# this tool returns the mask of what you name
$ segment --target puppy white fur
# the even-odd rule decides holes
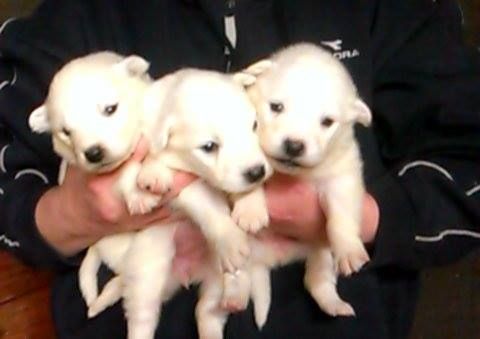
[[[124,57],[110,52],[100,52],[76,59],[66,64],[54,77],[50,85],[49,92],[45,103],[32,112],[29,118],[29,125],[37,133],[51,132],[54,150],[66,161],[82,168],[87,171],[96,173],[109,171],[117,167],[131,155],[147,124],[142,114],[133,114],[141,104],[142,95],[151,81],[147,73],[149,65],[145,60],[137,56]],[[126,169],[115,188],[126,202],[132,213],[143,213],[149,211],[158,204],[159,197],[141,191],[136,185],[134,179],[139,169],[139,164],[133,164]]]
[[[364,192],[361,157],[354,135],[353,125],[358,122],[366,126],[370,125],[371,113],[367,106],[359,97],[355,86],[344,66],[329,53],[318,47],[308,44],[299,44],[281,51],[270,58],[256,63],[244,71],[245,78],[243,82],[249,85],[249,94],[258,111],[258,132],[262,147],[276,170],[308,179],[316,185],[320,200],[327,216],[327,239],[320,239],[312,244],[302,244],[294,241],[281,244],[262,238],[249,236],[250,256],[246,269],[237,271],[235,275],[224,274],[224,290],[222,295],[218,281],[206,281],[201,288],[201,298],[197,306],[197,313],[200,335],[204,337],[219,338],[228,313],[225,309],[218,309],[218,305],[231,301],[245,305],[252,298],[257,326],[261,327],[266,323],[270,302],[270,269],[298,260],[306,259],[305,285],[321,309],[333,316],[350,316],[355,314],[353,308],[339,296],[336,287],[337,271],[348,275],[360,269],[369,259],[359,236],[361,212]],[[261,189],[257,189],[242,197],[242,209],[266,210],[266,203]],[[294,141],[293,145],[284,145],[287,139]],[[215,316],[207,310],[217,309]],[[239,205],[237,199],[234,209]]]
[[[247,192],[262,183],[271,173],[271,169],[259,146],[257,137],[253,130],[255,122],[255,112],[241,84],[236,83],[232,77],[211,72],[192,70],[181,71],[166,77],[152,85],[146,73],[148,63],[136,56],[126,58],[103,52],[75,60],[59,71],[52,82],[46,103],[32,113],[29,122],[33,130],[39,132],[52,131],[55,151],[68,161],[92,172],[103,172],[117,167],[131,154],[141,134],[150,141],[153,154],[162,158],[169,167],[182,169],[196,174],[220,190],[235,193]],[[124,234],[105,238],[90,248],[79,272],[80,286],[89,309],[89,316],[93,316],[123,296],[128,326],[129,338],[153,338],[162,302],[168,299],[180,286],[180,281],[169,274],[174,253],[173,236],[177,223],[166,225],[154,225],[137,233]],[[222,193],[199,180],[182,191],[172,204],[185,212],[198,223],[213,246],[211,261],[191,278],[195,281],[207,280],[216,292],[221,294],[222,273],[217,262],[226,270],[234,271],[243,265],[249,250],[247,238],[230,217],[229,203]],[[137,175],[141,169],[140,164],[131,164],[123,169],[117,186],[132,213],[149,211],[158,201],[158,196],[139,190],[136,186]],[[98,298],[96,274],[102,260],[118,275],[107,284]],[[147,161],[145,169],[140,172],[139,181],[154,190],[159,182],[149,181],[152,168]],[[161,167],[162,191],[170,184],[171,173],[168,167]],[[205,311],[216,317],[213,309],[200,307],[197,316],[201,324]]]
[[[354,309],[340,298],[336,290],[337,271],[347,276],[358,270],[370,259],[359,236],[364,190],[361,155],[354,135],[353,125],[358,122],[366,126],[370,125],[371,115],[369,108],[359,97],[355,86],[346,68],[328,52],[312,44],[297,44],[280,51],[268,59],[260,61],[244,70],[246,74],[256,76],[256,80],[247,90],[258,111],[258,131],[262,148],[277,171],[309,180],[316,186],[319,198],[327,218],[326,227],[328,242],[320,240],[312,247],[291,243],[291,254],[286,253],[280,261],[277,254],[271,251],[262,258],[255,255],[255,251],[268,250],[264,243],[257,243],[251,257],[252,262],[260,271],[265,263],[269,268],[301,258],[306,258],[305,285],[320,307],[330,315],[354,315]],[[255,303],[262,307],[264,317],[268,309],[269,281],[264,281],[251,293],[258,293],[264,301]],[[277,260],[264,262],[269,255]],[[265,272],[264,279],[269,279]]]

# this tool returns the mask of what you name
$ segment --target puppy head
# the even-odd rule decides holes
[[[255,75],[257,80],[249,87],[249,94],[257,109],[259,124],[258,131],[262,147],[276,169],[291,174],[299,174],[318,166],[327,153],[330,146],[340,134],[351,131],[354,123],[359,122],[366,126],[370,124],[371,114],[367,106],[358,96],[357,91],[349,74],[342,64],[329,53],[318,47],[308,44],[299,44],[281,51],[269,60],[264,60],[249,67],[243,73]]]
[[[111,170],[128,158],[133,151],[140,136],[140,124],[141,114],[138,110],[140,94],[148,80],[147,70],[149,65],[145,60],[137,56],[132,56],[125,58],[110,52],[100,52],[76,59],[65,65],[53,78],[46,101],[30,114],[29,123],[32,130],[39,133],[51,132],[54,150],[67,161],[91,172],[103,172]]]
[[[214,72],[190,69],[177,72],[168,80],[173,84],[170,88],[170,93],[165,96],[163,111],[167,112],[163,130],[158,133],[166,137],[165,142],[165,149],[181,156],[183,163],[189,164],[190,170],[214,186],[224,191],[232,193],[247,191],[260,184],[270,176],[272,171],[261,149],[256,131],[258,124],[256,120],[256,112],[241,84],[236,82],[246,80]]]

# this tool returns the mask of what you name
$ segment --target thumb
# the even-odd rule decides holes
[[[169,201],[174,198],[187,186],[197,179],[198,179],[197,176],[193,175],[193,174],[181,171],[176,171],[174,176],[173,181],[172,189],[163,197],[162,202],[163,204]]]
[[[364,242],[367,243],[373,242],[376,236],[378,229],[380,216],[379,207],[375,199],[371,195],[367,194],[364,199],[363,212],[363,216],[361,233],[361,237]]]
[[[148,142],[143,135],[142,135],[139,140],[134,151],[130,160],[140,162],[142,162],[146,156],[149,150],[149,144]]]

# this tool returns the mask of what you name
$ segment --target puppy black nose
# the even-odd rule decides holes
[[[258,165],[250,168],[246,171],[243,174],[244,178],[250,183],[254,183],[259,181],[264,178],[266,173],[264,165]]]
[[[283,141],[283,149],[286,155],[290,156],[291,157],[298,157],[302,155],[305,151],[305,145],[303,141],[288,138]]]
[[[97,145],[89,148],[84,152],[85,158],[91,163],[98,163],[102,161],[104,157],[104,152],[103,148]]]

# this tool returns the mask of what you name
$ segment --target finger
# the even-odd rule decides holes
[[[118,169],[109,172],[103,173],[87,173],[86,178],[88,187],[94,192],[103,192],[107,190],[111,191],[114,184],[118,177]]]
[[[121,199],[119,195],[115,193],[113,187],[116,177],[114,174],[103,174],[100,176],[91,176],[87,178],[86,183],[88,204],[98,213],[100,218],[107,222],[116,223],[127,214],[125,202]]]
[[[361,236],[362,240],[366,243],[370,243],[374,240],[378,230],[380,215],[379,207],[375,199],[371,195],[367,194],[364,199],[363,212],[363,218],[362,223]]]
[[[184,188],[197,179],[197,177],[193,174],[181,171],[177,171],[174,176],[172,188],[168,193],[163,196],[162,203],[164,204],[166,203],[177,196]]]
[[[117,169],[109,173],[110,174],[116,174],[124,168],[129,164],[134,163],[140,163],[144,160],[148,153],[149,149],[149,144],[147,140],[142,136],[141,136],[131,156]]]
[[[135,161],[142,162],[148,153],[149,149],[149,145],[147,140],[142,136],[141,135],[139,142],[138,142],[133,154],[131,158],[131,160]]]
[[[85,171],[82,170],[78,167],[74,165],[68,165],[65,174],[65,176],[63,184],[65,184],[68,182],[73,182],[77,184],[81,182],[82,183],[84,184],[88,177],[88,176]]]
[[[117,209],[123,209],[124,206],[117,196],[113,192],[113,186],[118,178],[120,172],[126,164],[132,161],[142,161],[148,152],[148,144],[145,138],[142,136],[139,141],[131,158],[119,168],[107,173],[97,173],[88,175],[88,181],[87,185],[94,195],[97,195],[100,201],[106,204],[108,209],[116,208]]]
[[[114,169],[106,173],[95,173],[90,175],[92,180],[98,181],[99,186],[100,185],[112,186],[117,179],[120,172],[129,164],[133,162],[142,162],[148,153],[149,145],[145,138],[141,136],[139,141],[136,146],[133,153],[130,158],[129,158],[117,168]]]

